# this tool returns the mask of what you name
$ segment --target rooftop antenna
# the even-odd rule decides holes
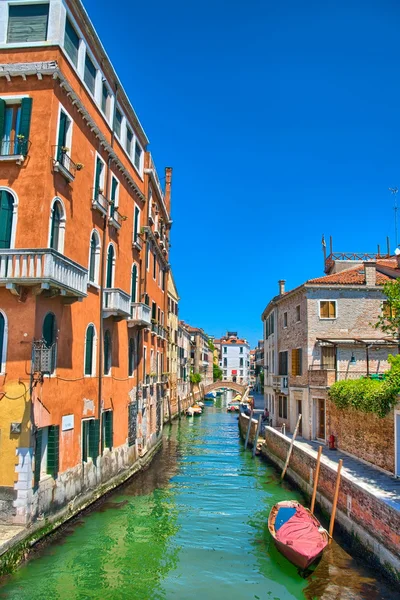
[[[394,198],[394,204],[395,224],[395,244],[397,248],[398,246],[398,210],[397,199],[398,189],[399,188],[396,187],[392,188],[388,188],[391,193],[393,194]]]

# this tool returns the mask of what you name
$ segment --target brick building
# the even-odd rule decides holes
[[[161,188],[152,157],[146,150],[148,139],[80,0],[14,3],[4,0],[0,4],[0,342],[0,425],[1,433],[0,498],[7,520],[25,523],[106,482],[154,446],[161,433],[163,382],[167,350],[166,331],[171,171],[166,169],[165,190]]]
[[[187,324],[185,326],[191,337],[191,372],[200,374],[202,378],[202,383],[205,387],[213,382],[213,353],[209,347],[209,336],[205,333],[203,329],[191,326]]]
[[[264,397],[274,425],[286,424],[290,431],[294,430],[298,414],[302,414],[300,433],[303,437],[325,441],[332,432],[333,425],[329,420],[330,403],[328,396],[329,387],[334,381],[369,376],[377,377],[390,367],[387,361],[388,355],[397,353],[397,341],[375,329],[373,325],[377,320],[384,306],[383,283],[400,275],[400,269],[395,258],[384,258],[368,255],[351,260],[345,255],[335,254],[339,258],[327,257],[325,276],[309,280],[295,289],[286,292],[284,280],[279,281],[279,294],[270,301],[263,313],[265,355],[264,362],[265,376]]]

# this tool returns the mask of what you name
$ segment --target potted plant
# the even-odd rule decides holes
[[[60,151],[61,149],[61,152],[65,153],[69,152],[69,148],[65,146],[61,146]]]
[[[76,163],[76,167],[77,171],[79,171],[83,169],[84,167],[85,166],[81,163]]]

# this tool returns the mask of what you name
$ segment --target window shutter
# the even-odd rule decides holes
[[[66,22],[64,43],[64,47],[68,55],[71,59],[75,66],[77,66],[78,58],[79,42],[79,38],[69,19],[67,18]]]
[[[6,104],[4,100],[2,99],[0,99],[0,138],[2,138],[4,133],[5,125],[5,116]]]
[[[139,222],[138,224],[139,216],[139,210],[136,206],[135,208],[134,225],[134,242],[138,241],[137,240],[137,236],[139,231]]]
[[[88,434],[90,421],[86,420],[82,421],[82,460],[83,462],[87,462],[89,449],[88,446]]]
[[[100,419],[93,419],[89,421],[89,455],[92,459],[95,464],[97,459],[99,453],[99,445],[100,423]]]
[[[85,375],[92,375],[93,367],[93,350],[94,330],[93,326],[89,326],[87,330],[86,337],[85,360]]]
[[[103,164],[99,157],[97,157],[96,164],[95,186],[95,199],[98,196],[100,187],[100,180],[102,169],[102,164]]]
[[[96,69],[90,57],[86,54],[85,60],[84,75],[84,80],[92,94],[94,94],[95,89]]]
[[[47,37],[47,25],[48,21],[49,3],[45,4],[9,5],[9,16],[7,42],[12,43],[27,42],[46,41]]]
[[[106,448],[112,449],[113,441],[113,411],[107,411],[102,413],[103,432],[103,436],[102,445],[103,449]]]
[[[32,107],[32,98],[23,98],[21,102],[21,111],[19,129],[18,134],[24,136],[25,143],[20,146],[24,150],[24,154],[27,154],[28,148],[28,142],[30,134],[30,130]]]
[[[303,368],[302,365],[302,348],[298,349],[298,375],[302,375]]]
[[[37,489],[40,479],[41,464],[42,442],[42,429],[38,428],[36,431],[36,442],[35,455],[34,478],[34,489]]]
[[[3,189],[0,193],[0,248],[10,248],[11,242],[12,224],[13,218],[14,200],[10,193]]]
[[[47,473],[53,476],[55,479],[59,470],[59,425],[56,426],[49,426],[48,431],[48,438],[47,461]]]

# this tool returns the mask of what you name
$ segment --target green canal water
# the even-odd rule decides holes
[[[294,566],[278,553],[269,536],[266,523],[271,505],[284,498],[302,498],[287,484],[280,485],[277,471],[245,450],[239,438],[237,416],[227,413],[222,400],[206,409],[201,417],[183,420],[166,429],[163,448],[147,471],[141,473],[96,508],[81,517],[35,552],[34,557],[0,587],[0,597],[12,600],[78,600],[90,599],[113,600],[133,599],[144,600],[219,600],[348,599],[392,599],[398,596],[335,544],[331,546],[310,578],[303,580]]]

